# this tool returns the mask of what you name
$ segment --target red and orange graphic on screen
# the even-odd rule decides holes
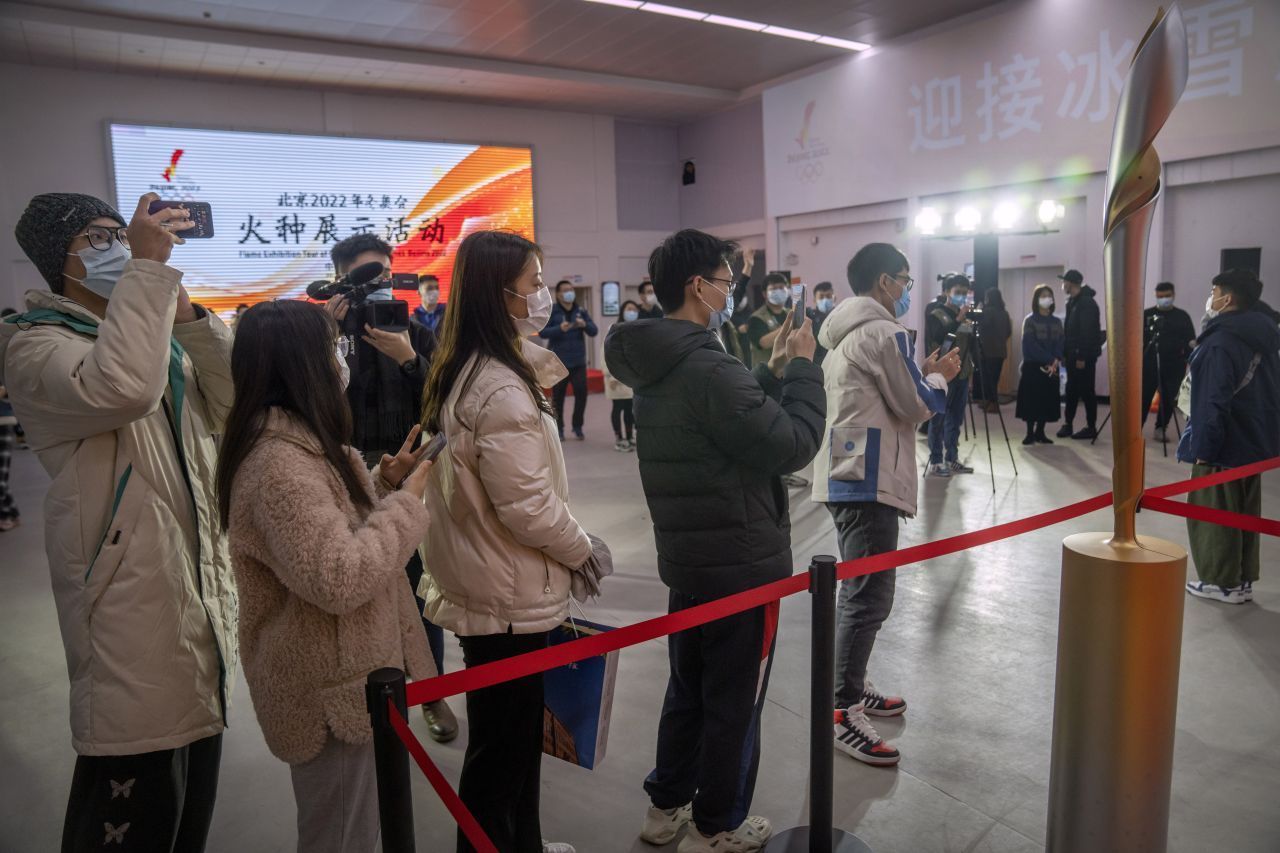
[[[440,299],[447,302],[457,247],[468,234],[481,230],[507,230],[516,232],[531,240],[535,239],[532,197],[532,166],[530,149],[481,147],[457,164],[414,205],[406,218],[416,226],[413,235],[394,246],[393,271],[435,275],[440,280]],[[419,301],[417,295],[397,294],[415,306]]]
[[[172,181],[175,174],[177,165],[184,152],[184,149],[175,149],[171,156],[169,165],[162,173],[165,182]]]

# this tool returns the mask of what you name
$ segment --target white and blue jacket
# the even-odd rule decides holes
[[[829,351],[823,365],[827,412],[824,440],[815,461],[813,500],[821,503],[879,502],[913,516],[916,512],[917,486],[915,432],[918,424],[945,410],[947,383],[941,374],[922,375],[913,359],[908,331],[876,300],[868,296],[856,296],[841,302],[823,323],[818,342]]]

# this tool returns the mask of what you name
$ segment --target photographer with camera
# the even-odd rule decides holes
[[[45,504],[47,561],[69,670],[72,741],[77,755],[63,832],[63,851],[101,850],[105,825],[130,850],[203,851],[214,808],[229,695],[237,664],[237,595],[231,565],[214,513],[215,433],[220,433],[233,398],[230,331],[214,312],[192,303],[169,256],[193,221],[184,207],[149,210],[158,195],[143,195],[129,223],[109,205],[89,195],[58,193],[33,197],[14,229],[17,242],[50,287],[27,293],[27,310],[0,323],[0,379],[51,482]]]
[[[377,465],[384,454],[393,454],[418,420],[423,391],[436,343],[435,333],[411,317],[406,331],[394,332],[374,327],[369,304],[393,300],[391,284],[392,246],[374,235],[365,233],[349,237],[332,246],[331,257],[338,279],[336,293],[325,305],[325,310],[336,320],[343,336],[350,342],[346,362],[351,376],[346,392],[353,423],[352,446],[360,450],[368,468]],[[457,720],[444,699],[422,706],[431,738],[441,743],[453,740],[458,732]],[[423,618],[437,671],[443,672],[443,631]],[[415,551],[405,569],[416,596],[423,569],[419,555]],[[367,282],[340,284],[345,277],[353,280],[364,277],[354,275],[370,264],[380,265],[382,271]],[[425,603],[419,597],[419,613]]]
[[[1155,287],[1156,305],[1144,311],[1143,354],[1142,423],[1145,425],[1155,393],[1159,390],[1160,404],[1155,427],[1155,437],[1160,440],[1166,440],[1166,428],[1173,414],[1180,386],[1187,369],[1187,361],[1197,333],[1188,312],[1174,306],[1175,288],[1172,282],[1161,282]]]
[[[931,353],[941,350],[948,336],[953,336],[954,346],[960,350],[961,367],[959,373],[949,381],[945,412],[937,414],[929,421],[928,442],[930,453],[927,475],[946,478],[954,474],[973,474],[973,468],[958,462],[958,441],[964,419],[973,367],[968,345],[972,335],[972,325],[967,318],[968,311],[967,302],[970,286],[969,278],[961,273],[951,273],[943,277],[943,293],[945,301],[932,303],[926,312],[925,351]]]

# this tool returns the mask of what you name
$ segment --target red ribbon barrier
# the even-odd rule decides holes
[[[389,701],[388,716],[392,727],[449,811],[465,836],[478,853],[498,853],[497,849],[431,759],[394,704]]]
[[[1141,502],[1141,507],[1155,511],[1273,536],[1280,536],[1280,521],[1244,514],[1155,497],[1144,496]]]
[[[405,689],[409,706],[423,704],[460,693],[469,692],[573,663],[694,627],[754,608],[808,589],[810,575],[807,572],[697,606],[549,648],[408,684]],[[1107,493],[1080,502],[1000,525],[902,549],[838,564],[838,577],[843,579],[870,574],[950,554],[1069,520],[1109,506],[1113,498]]]
[[[1231,468],[1209,475],[1155,487],[1145,490],[1144,496],[1164,498],[1186,493],[1232,481],[1280,467],[1280,456],[1271,459],[1235,468]]]

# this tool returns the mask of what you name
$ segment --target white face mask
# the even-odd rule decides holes
[[[769,303],[775,306],[784,306],[788,300],[789,294],[787,290],[783,289],[775,289],[767,292],[767,299]]]
[[[656,293],[652,292],[649,292],[644,295],[644,301],[647,305],[652,306],[656,305],[657,301]]]
[[[1161,309],[1167,309],[1172,307],[1174,302],[1173,297],[1158,297],[1156,300],[1157,307]]]
[[[1217,317],[1221,312],[1222,308],[1214,308],[1216,301],[1211,293],[1206,299],[1205,310],[1206,316],[1211,319]],[[1222,307],[1225,308],[1231,299],[1227,296],[1222,298],[1226,301]]]
[[[1052,310],[1055,301],[1051,298],[1043,297],[1038,300],[1039,308]]]
[[[519,331],[524,334],[537,334],[545,327],[551,315],[552,305],[552,299],[550,291],[546,286],[542,286],[532,294],[525,296],[509,289],[505,291],[526,300],[528,315],[525,319],[511,316]]]
[[[72,254],[82,259],[87,275],[82,279],[64,274],[98,296],[109,299],[131,256],[130,251],[114,238],[107,250],[99,250],[89,247]]]

